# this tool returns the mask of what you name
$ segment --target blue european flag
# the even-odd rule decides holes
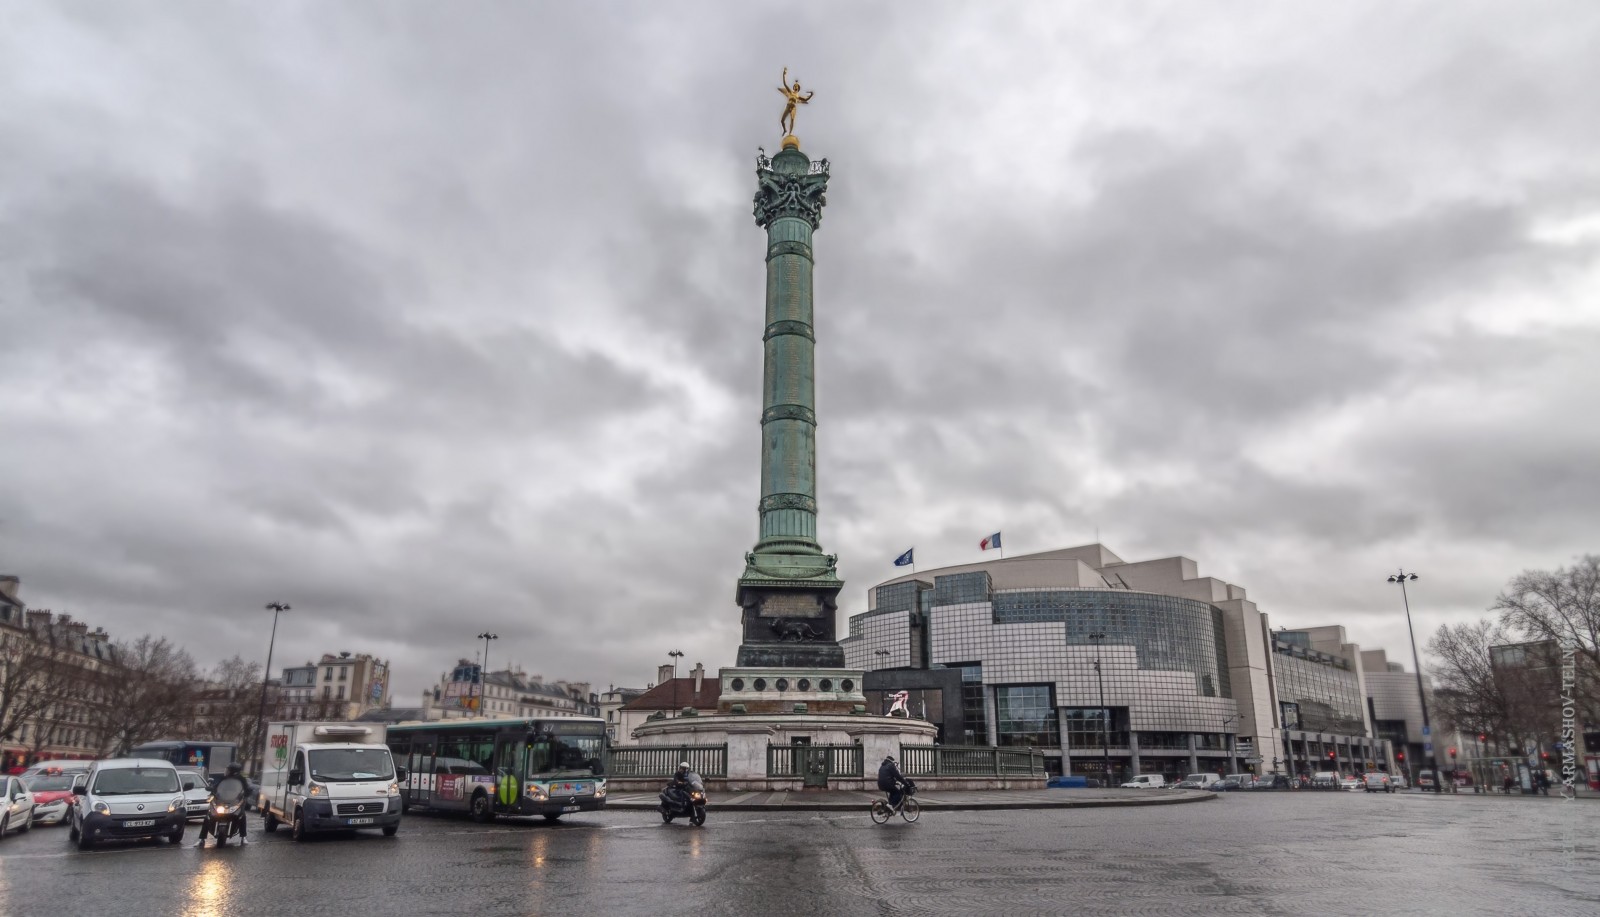
[[[893,561],[895,566],[905,566],[913,564],[913,549],[908,549]]]

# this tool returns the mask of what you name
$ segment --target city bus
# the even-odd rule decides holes
[[[180,768],[190,767],[202,770],[212,777],[222,776],[228,765],[237,759],[238,746],[236,742],[205,740],[162,740],[145,743],[129,750],[127,757],[154,758],[168,761]]]
[[[607,796],[604,765],[606,738],[604,721],[596,717],[560,717],[543,719],[481,718],[402,723],[388,727],[387,743],[397,763],[404,764],[409,773],[401,788],[403,807],[467,813],[481,823],[499,816],[541,816],[552,823],[566,814],[603,809]]]

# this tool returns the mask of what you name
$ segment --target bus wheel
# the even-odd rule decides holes
[[[474,820],[480,823],[488,823],[494,820],[495,815],[492,804],[486,793],[480,791],[474,795],[471,806],[471,815]]]

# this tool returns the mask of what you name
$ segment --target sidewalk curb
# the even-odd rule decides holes
[[[1185,804],[1217,799],[1217,794],[1204,791],[1194,791],[1182,795],[1151,798],[1062,800],[1058,801],[943,802],[918,799],[924,811],[961,811],[1106,808]],[[862,812],[871,804],[866,799],[858,803],[808,802],[720,804],[713,799],[708,807],[714,811],[741,811],[764,812],[787,811],[818,812]],[[634,802],[608,802],[605,809],[624,811],[655,811],[659,806],[654,802],[638,801]]]

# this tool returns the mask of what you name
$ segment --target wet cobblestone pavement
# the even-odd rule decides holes
[[[152,842],[79,853],[60,828],[42,828],[0,840],[0,914],[21,917],[97,914],[202,916],[321,914],[368,915],[806,914],[1351,915],[1391,914],[1600,915],[1600,802],[1402,795],[1279,793],[1233,794],[1197,804],[1130,808],[1021,811],[926,811],[917,824],[874,825],[863,812],[711,812],[706,828],[662,824],[652,812],[613,811],[552,826],[541,822],[489,824],[410,815],[395,839],[370,834],[294,844],[284,833],[256,836],[250,847],[196,850]]]

